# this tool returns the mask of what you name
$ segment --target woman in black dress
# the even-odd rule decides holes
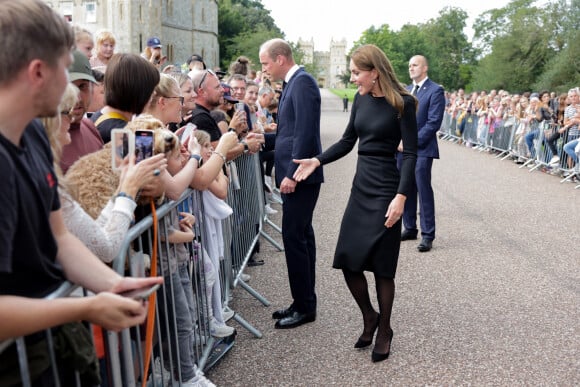
[[[372,355],[373,362],[385,360],[389,355],[393,332],[390,325],[390,321],[395,289],[394,280],[400,247],[401,221],[405,200],[414,178],[417,144],[416,107],[417,101],[399,82],[389,61],[383,52],[375,45],[365,45],[358,48],[353,54],[350,61],[351,81],[359,87],[353,102],[349,123],[341,139],[321,154],[312,159],[294,160],[300,165],[294,176],[295,181],[302,181],[312,173],[318,166],[330,163],[348,154],[359,140],[357,166],[349,200],[342,222],[334,259],[333,267],[342,270],[348,287],[362,312],[364,325],[363,333],[355,344],[355,348],[368,347],[372,342],[375,331],[378,330]],[[367,281],[363,271],[370,271],[374,273],[380,312],[375,311],[370,300]],[[397,170],[395,154],[402,151],[401,171]]]

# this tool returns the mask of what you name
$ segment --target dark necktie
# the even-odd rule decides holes
[[[418,84],[413,88],[412,95],[415,96],[416,96],[419,89],[419,85]]]

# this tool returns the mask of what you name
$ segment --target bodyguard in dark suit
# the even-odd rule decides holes
[[[292,178],[298,166],[293,160],[313,157],[321,152],[320,129],[320,118],[321,100],[319,88],[313,77],[295,64],[290,46],[283,39],[273,39],[266,42],[261,46],[259,55],[263,73],[269,74],[272,80],[283,80],[285,85],[279,103],[277,121],[277,134],[275,146],[275,172],[276,184],[280,189],[283,201],[282,232],[291,293],[294,302],[287,308],[274,312],[273,318],[278,319],[275,328],[293,328],[315,320],[316,316],[315,270],[316,256],[315,238],[312,223],[313,212],[318,198],[323,176],[321,167],[304,181],[298,183]]]
[[[426,58],[420,55],[416,55],[409,60],[409,73],[413,83],[407,87],[418,100],[417,122],[418,134],[418,144],[414,191],[408,195],[405,204],[403,219],[404,230],[401,236],[401,240],[412,240],[417,239],[418,230],[416,225],[417,211],[417,193],[419,198],[420,208],[420,223],[422,240],[418,247],[419,252],[425,252],[431,250],[432,242],[435,238],[435,207],[433,190],[431,184],[431,174],[433,159],[439,159],[439,153],[437,139],[437,133],[440,129],[445,107],[444,91],[442,87],[429,79],[427,75],[428,65]]]

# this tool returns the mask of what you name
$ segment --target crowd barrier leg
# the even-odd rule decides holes
[[[198,365],[199,369],[206,370],[206,365],[207,367],[208,360],[213,350],[213,348],[215,344],[215,340],[216,339],[211,336],[210,336],[207,342],[207,344],[201,354],[201,355],[198,360]]]
[[[272,245],[279,251],[284,251],[284,248],[268,234],[263,230],[261,230],[261,235]],[[275,224],[269,219],[265,216],[264,221],[266,223],[276,231],[281,234],[282,233],[282,229]]]
[[[231,263],[230,267],[227,271],[232,279],[231,286],[224,286],[227,290],[224,295],[226,304],[229,297],[230,288],[239,286],[265,306],[269,306],[270,302],[262,295],[254,289],[243,280],[243,272],[259,245],[259,241],[261,236],[280,250],[276,242],[264,229],[264,224],[273,224],[267,217],[265,213],[265,202],[263,181],[260,170],[259,155],[240,155],[234,162],[236,175],[231,182],[236,184],[230,184],[228,190],[227,201],[234,212],[230,220],[224,222],[224,240],[231,240],[231,249],[225,252],[226,259]],[[233,318],[241,325],[256,337],[261,339],[262,333],[236,312]]]
[[[27,354],[25,343],[23,338],[16,339],[16,345],[21,376],[23,387],[31,387],[30,375],[28,367],[28,363]],[[55,380],[59,380],[56,377]]]

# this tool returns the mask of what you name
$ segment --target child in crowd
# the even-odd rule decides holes
[[[161,240],[171,245],[160,249],[160,271],[165,279],[165,285],[162,291],[165,297],[160,297],[160,301],[165,300],[166,309],[160,308],[168,313],[168,321],[173,321],[173,313],[175,318],[176,327],[168,326],[172,343],[170,347],[179,350],[179,370],[181,374],[182,386],[214,386],[203,375],[201,371],[197,369],[194,349],[195,339],[196,306],[193,296],[192,282],[189,273],[189,265],[191,257],[187,244],[191,243],[195,237],[193,229],[195,218],[191,213],[174,211],[165,223],[165,230],[161,230]],[[167,160],[167,171],[172,175],[176,175],[182,168],[182,156],[180,152],[180,142],[177,136],[169,130],[158,128],[155,132],[155,153],[165,153]],[[173,370],[174,385],[179,385],[178,370],[175,366]],[[178,353],[174,353],[172,358],[176,361]],[[175,338],[174,328],[178,330]]]
[[[223,313],[220,279],[220,262],[224,257],[224,243],[222,227],[222,220],[231,215],[234,210],[223,200],[227,197],[228,183],[228,178],[222,169],[206,190],[202,191],[204,219],[203,245],[205,249],[203,256],[206,279],[206,289],[210,327],[210,333],[215,337],[221,338],[235,335],[235,329],[226,325],[225,321],[232,316],[231,312],[227,314]],[[201,147],[202,162],[207,162],[212,155],[213,151],[209,133],[197,129],[194,134]]]

